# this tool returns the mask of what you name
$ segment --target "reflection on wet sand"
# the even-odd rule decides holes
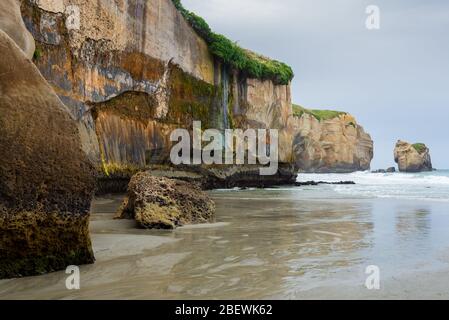
[[[16,298],[101,299],[113,298],[132,299],[217,299],[304,298],[304,291],[316,292],[318,298],[331,296],[332,290],[318,291],[322,287],[335,289],[348,278],[355,289],[361,290],[364,282],[363,267],[376,260],[382,265],[386,261],[394,267],[398,258],[411,256],[411,243],[416,249],[427,248],[425,240],[432,232],[432,208],[386,205],[384,201],[379,208],[372,200],[351,200],[335,199],[329,200],[303,199],[296,188],[284,190],[252,190],[227,192],[213,191],[212,195],[217,204],[217,221],[213,224],[182,227],[172,232],[137,229],[134,221],[112,220],[122,196],[110,196],[97,199],[93,206],[91,224],[92,237],[97,263],[81,267],[81,291],[70,291],[65,289],[66,274],[61,272],[30,278],[0,281],[0,298],[12,299]],[[394,219],[391,225],[388,219]]]
[[[431,226],[431,213],[429,209],[425,208],[419,208],[421,209],[416,209],[411,212],[403,209],[399,209],[396,215],[396,230],[399,236],[405,241],[415,238],[419,237],[424,239],[429,235]]]
[[[75,292],[65,290],[64,283],[65,275],[60,272],[44,276],[3,282],[0,294],[7,297],[25,297],[30,295],[42,298],[169,298],[259,298],[283,293],[289,283],[295,284],[295,278],[313,277],[356,263],[362,258],[355,253],[359,249],[369,245],[369,233],[372,226],[369,220],[369,206],[362,207],[345,203],[307,203],[288,197],[274,201],[258,195],[236,200],[228,199],[228,193],[215,193],[214,198],[217,203],[217,224],[183,227],[174,232],[138,230],[132,221],[111,220],[122,198],[114,197],[97,199],[94,205],[91,226],[93,242],[97,259],[96,264],[82,267],[82,290]]]

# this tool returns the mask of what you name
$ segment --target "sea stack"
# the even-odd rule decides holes
[[[429,148],[423,143],[419,143],[411,144],[407,142],[399,140],[396,144],[395,148],[394,153],[395,162],[398,163],[400,173],[401,172],[416,172],[431,171],[433,170]]]

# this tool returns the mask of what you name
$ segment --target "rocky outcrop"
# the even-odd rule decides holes
[[[151,229],[172,229],[187,224],[212,222],[215,212],[215,205],[205,192],[202,191],[197,185],[183,181],[153,176],[148,172],[141,172],[132,177],[128,187],[128,195],[121,208],[118,217],[135,219],[141,227]]]
[[[196,184],[204,190],[208,190],[221,188],[250,187],[262,188],[272,186],[289,184],[293,184],[296,180],[296,175],[291,175],[295,170],[294,166],[292,164],[279,166],[277,174],[271,175],[260,175],[260,166],[256,165],[220,165],[198,166],[179,166],[175,167],[165,166],[150,166],[151,175],[181,180]],[[286,179],[287,176],[291,176],[290,180]],[[125,179],[122,183],[125,183]]]
[[[170,164],[169,155],[172,144],[169,140],[170,131],[177,128],[185,128],[191,131],[193,121],[201,121],[203,129],[214,128],[222,130],[229,128],[267,128],[279,130],[280,162],[292,170],[284,170],[272,179],[276,183],[280,178],[288,182],[297,174],[292,166],[292,141],[290,86],[277,84],[271,80],[251,79],[243,72],[238,71],[211,55],[207,44],[190,26],[170,0],[152,0],[124,1],[109,0],[95,1],[77,0],[39,1],[23,0],[22,11],[26,25],[36,39],[37,45],[35,63],[78,121],[84,149],[92,161],[96,162],[102,174],[102,184],[127,176],[129,172],[148,169],[153,164],[163,165]]]
[[[27,57],[30,46],[28,37],[15,15],[8,16],[2,11],[1,25],[13,30],[12,38],[0,29],[0,45],[2,56],[0,60],[0,233],[0,278],[5,278],[32,275],[62,269],[69,265],[78,265],[94,261],[88,229],[90,204],[95,186],[94,169],[83,152],[76,124],[70,117],[65,107],[34,65]],[[8,12],[18,12],[17,1],[8,1],[10,7],[1,7]],[[9,17],[10,21],[4,22]]]
[[[337,113],[334,117],[327,119],[318,119],[313,114],[307,113],[303,113],[294,117],[294,136],[293,149],[296,166],[303,172],[315,172],[319,173],[338,172],[349,172],[369,170],[371,161],[373,157],[373,142],[371,138],[357,122],[353,116],[345,113]]]
[[[394,173],[396,172],[396,168],[394,167],[390,167],[386,169],[378,169],[371,172],[372,173]]]
[[[317,181],[307,181],[305,182],[297,182],[296,181],[295,186],[318,186],[323,184],[330,185],[353,185],[357,184],[353,181],[343,181],[335,182]]]
[[[407,142],[399,140],[396,145],[394,151],[394,158],[396,163],[398,163],[400,173],[401,172],[414,172],[431,171],[433,170],[429,148],[424,144],[421,143],[411,144]]]

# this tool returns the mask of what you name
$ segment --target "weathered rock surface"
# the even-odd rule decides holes
[[[194,32],[174,6],[171,0],[117,0],[89,1],[84,0],[38,1],[24,0],[22,11],[26,25],[36,40],[40,57],[35,59],[35,63],[79,123],[84,150],[104,174],[101,185],[123,185],[123,177],[129,173],[147,169],[152,164],[170,164],[169,155],[172,143],[169,139],[170,131],[180,128],[191,130],[193,121],[201,121],[203,129],[250,128],[279,129],[280,163],[287,165],[292,163],[292,134],[290,85],[277,85],[268,80],[249,79],[243,74],[224,65],[212,56],[204,40]],[[292,171],[284,178],[288,181],[297,174],[291,165]],[[279,177],[273,175],[273,183],[277,183]]]
[[[414,172],[431,171],[433,170],[429,148],[425,145],[420,143],[416,144],[411,144],[407,142],[399,140],[396,145],[394,151],[394,158],[396,163],[398,163],[400,173],[401,172]]]
[[[181,180],[196,184],[204,190],[227,188],[244,187],[251,188],[249,187],[261,188],[280,185],[292,185],[296,180],[296,175],[291,173],[296,171],[293,164],[287,165],[280,165],[276,174],[271,176],[260,175],[260,166],[256,165],[220,165],[198,166],[177,166],[176,168],[167,166],[151,166],[150,171],[155,176],[164,177]]]
[[[95,186],[94,169],[81,149],[81,144],[76,125],[53,90],[19,46],[23,45],[20,37],[17,45],[7,33],[0,30],[0,46],[1,50],[0,69],[0,240],[0,278],[6,278],[40,274],[46,272],[63,269],[69,265],[78,265],[94,261],[88,229],[90,204]],[[20,23],[15,31],[21,30]]]
[[[215,211],[215,205],[205,192],[201,191],[200,187],[194,184],[183,181],[153,176],[148,172],[141,172],[132,177],[128,187],[128,196],[121,208],[118,217],[121,218],[134,218],[140,226],[150,229],[154,228],[159,229],[172,229],[186,224],[205,223],[213,221]]]
[[[299,117],[294,116],[294,130],[295,134],[293,148],[296,166],[303,172],[316,172],[320,173],[335,172],[349,172],[369,170],[371,161],[373,157],[373,142],[371,138],[357,122],[354,117],[348,114],[342,114],[334,118],[326,120],[318,120],[312,115],[304,113]]]
[[[30,59],[32,58],[35,50],[35,43],[33,38],[29,31],[26,28],[21,15],[20,6],[20,0],[0,0],[0,30],[3,30],[22,50],[26,56]]]

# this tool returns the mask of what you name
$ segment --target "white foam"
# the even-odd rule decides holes
[[[297,181],[301,182],[310,181],[324,181],[329,182],[350,181],[354,181],[357,185],[338,185],[332,186],[333,190],[340,194],[372,198],[400,198],[421,200],[424,199],[449,201],[449,171],[438,171],[422,173],[382,173],[360,172],[345,174],[299,174]]]
[[[442,184],[449,186],[449,171],[438,171],[426,173],[373,173],[366,171],[363,172],[357,172],[346,174],[304,174],[302,173],[298,175],[297,181],[301,182],[312,181],[325,181],[330,182],[349,181],[347,180],[353,181],[357,184],[366,185],[393,185],[406,184],[425,185],[423,184],[438,185]]]

